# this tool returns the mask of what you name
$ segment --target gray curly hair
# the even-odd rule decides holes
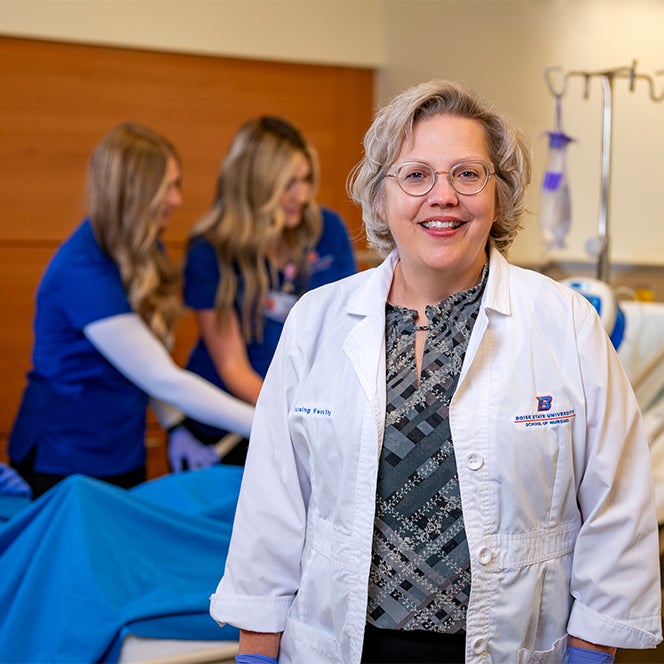
[[[349,174],[347,189],[352,200],[361,207],[368,243],[384,257],[394,248],[395,243],[386,220],[382,218],[385,177],[397,158],[405,141],[411,137],[414,125],[418,121],[445,114],[477,120],[483,125],[487,138],[490,156],[496,172],[496,190],[498,218],[492,225],[490,239],[501,253],[506,253],[521,227],[520,221],[525,209],[525,193],[531,177],[531,148],[527,137],[508,117],[458,83],[444,80],[433,80],[410,88],[398,95],[378,112],[364,139],[364,156]]]

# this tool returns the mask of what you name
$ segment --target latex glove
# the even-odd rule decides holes
[[[612,664],[615,660],[614,656],[608,653],[590,650],[573,646],[568,647],[568,664]]]
[[[32,497],[32,490],[25,480],[12,468],[4,463],[0,463],[0,494],[5,495],[10,495]]]
[[[278,664],[277,660],[273,658],[264,655],[256,654],[239,654],[235,656],[235,660],[236,664]]]
[[[195,436],[183,427],[179,427],[169,432],[168,449],[168,457],[172,472],[176,473],[188,470],[200,469],[209,467],[219,462],[219,457],[214,446],[209,446],[205,445],[195,438]]]

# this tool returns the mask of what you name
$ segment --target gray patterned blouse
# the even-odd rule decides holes
[[[488,275],[487,261],[480,283],[468,290],[452,295],[435,306],[427,306],[426,315],[429,322],[418,388],[415,367],[415,324],[417,311],[386,304],[387,409],[384,441],[379,463],[372,561],[369,584],[368,622],[381,628],[455,633],[464,630],[470,589],[470,563],[463,518],[454,450],[449,423],[449,405],[455,390]]]

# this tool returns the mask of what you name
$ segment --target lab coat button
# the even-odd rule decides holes
[[[478,558],[479,562],[483,565],[487,565],[492,559],[493,555],[491,549],[487,547],[481,547],[478,553]]]
[[[487,649],[487,643],[486,639],[482,638],[478,638],[473,641],[472,646],[472,650],[474,654],[480,654],[484,653]]]
[[[473,470],[477,470],[482,467],[483,463],[483,459],[481,455],[474,452],[470,452],[467,457],[467,465],[469,469]]]

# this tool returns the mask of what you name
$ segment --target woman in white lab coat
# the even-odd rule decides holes
[[[647,444],[635,398],[595,310],[581,295],[538,274],[509,265],[504,256],[516,234],[530,177],[530,156],[525,138],[504,115],[453,82],[433,81],[405,91],[379,112],[365,139],[365,156],[351,178],[350,193],[362,206],[369,241],[388,258],[379,267],[309,293],[292,309],[258,403],[226,570],[211,601],[211,616],[241,628],[239,662],[321,663],[398,662],[613,662],[616,648],[653,648],[661,639],[660,596],[657,537]]]

